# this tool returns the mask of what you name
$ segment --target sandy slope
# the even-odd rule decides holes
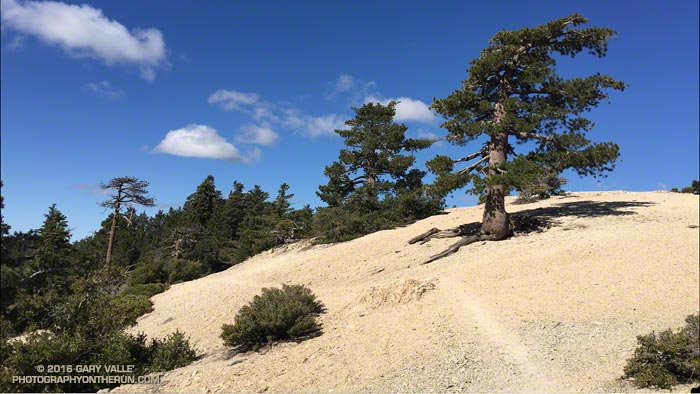
[[[480,220],[481,207],[455,209],[398,230],[383,231],[341,244],[314,246],[299,244],[258,255],[226,271],[179,285],[154,297],[155,311],[141,318],[136,330],[158,337],[178,329],[189,334],[204,357],[192,365],[164,374],[161,385],[120,387],[120,391],[254,392],[269,391],[299,392],[416,391],[627,391],[632,386],[616,380],[635,345],[635,335],[682,324],[685,316],[699,310],[699,229],[688,227],[699,224],[698,196],[663,192],[581,192],[533,204],[508,206],[509,212],[528,211],[553,222],[551,228],[499,242],[472,244],[451,256],[428,265],[418,264],[455,240],[442,238],[423,245],[408,245],[406,240],[433,227],[445,228]],[[322,316],[324,335],[303,342],[279,344],[264,352],[230,356],[219,338],[221,324],[232,322],[237,310],[263,287],[298,282],[310,287],[326,305],[328,312]]]

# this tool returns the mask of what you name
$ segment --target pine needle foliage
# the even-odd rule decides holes
[[[628,360],[624,370],[624,377],[633,379],[636,386],[641,388],[652,387],[668,389],[677,384],[700,382],[700,314],[687,316],[685,326],[675,331],[670,329],[657,333],[652,333],[636,337],[638,343],[633,356]]]
[[[242,307],[237,314],[233,325],[223,324],[221,336],[227,346],[235,347],[239,350],[256,350],[263,346],[276,341],[291,339],[300,339],[320,330],[320,325],[315,319],[324,309],[322,304],[310,290],[302,285],[285,285],[280,288],[263,288],[261,295],[256,295],[250,303]]]
[[[583,115],[609,98],[609,90],[624,90],[625,84],[608,76],[597,73],[589,76],[566,79],[557,74],[555,67],[559,57],[575,57],[583,51],[601,58],[607,54],[609,40],[617,35],[613,29],[598,27],[580,27],[589,21],[580,14],[573,14],[536,27],[496,33],[477,59],[471,60],[467,78],[460,88],[443,99],[435,99],[431,107],[446,119],[441,126],[447,130],[446,141],[458,146],[479,143],[474,152],[455,159],[440,155],[427,163],[428,168],[438,176],[430,191],[440,196],[472,184],[471,193],[485,196],[485,208],[482,230],[497,240],[511,236],[513,230],[504,206],[504,198],[513,190],[522,190],[535,178],[552,173],[558,174],[570,168],[580,175],[604,176],[606,172],[612,170],[619,155],[619,146],[611,142],[594,142],[586,136],[595,124]],[[530,151],[518,152],[511,142],[519,144],[529,143]]]

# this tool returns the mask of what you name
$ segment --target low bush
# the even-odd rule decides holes
[[[157,294],[161,293],[167,290],[171,286],[166,283],[140,283],[126,288],[119,294],[124,295],[134,295],[143,296],[147,298],[150,298]]]
[[[675,332],[669,329],[657,334],[653,332],[649,334],[637,337],[638,344],[633,357],[628,360],[624,370],[624,377],[633,379],[636,386],[641,387],[656,387],[666,389],[678,384],[700,382],[700,315],[690,315],[685,320],[687,324]]]
[[[112,288],[120,287],[112,283],[108,275],[98,274],[86,279],[77,280],[73,287],[73,293],[52,310],[52,324],[44,330],[32,332],[23,340],[9,340],[3,329],[0,345],[2,360],[0,367],[0,392],[92,392],[117,385],[81,381],[58,383],[12,382],[12,376],[37,376],[36,365],[134,365],[133,375],[138,376],[155,371],[161,371],[183,366],[192,361],[196,355],[187,338],[181,333],[172,334],[164,340],[154,340],[147,344],[145,334],[132,335],[125,332],[126,328],[134,324],[137,317],[151,309],[151,303],[145,295],[125,294],[112,295]]]
[[[189,338],[185,336],[182,332],[177,331],[167,336],[164,340],[158,340],[154,339],[152,343],[153,353],[149,368],[151,372],[167,371],[185,366],[189,364],[197,358],[196,352],[191,346],[189,342]]]
[[[171,259],[166,262],[164,267],[168,273],[168,283],[177,283],[197,279],[209,273],[208,267],[204,264],[198,261],[179,259]]]
[[[110,301],[111,305],[110,313],[113,313],[121,319],[120,325],[129,326],[136,324],[137,318],[145,314],[153,311],[153,305],[148,296],[131,294],[119,294],[112,297]]]
[[[151,259],[136,265],[135,269],[129,273],[128,283],[131,287],[139,284],[162,283],[168,283],[168,273],[164,266],[164,261],[160,259]]]
[[[130,274],[128,283],[131,288],[140,285],[164,284],[175,283],[197,279],[212,272],[210,265],[197,260],[180,259],[170,258],[160,260],[156,259],[148,261],[138,265]]]
[[[23,341],[14,340],[10,341],[3,340],[3,347],[7,347],[7,353],[0,368],[0,392],[94,392],[103,388],[115,387],[117,384],[106,384],[83,382],[45,383],[12,382],[12,376],[32,376],[43,373],[37,373],[36,366],[57,365],[134,365],[133,376],[139,376],[149,373],[169,370],[187,365],[196,359],[196,352],[189,343],[189,339],[179,332],[173,333],[162,341],[154,340],[149,344],[143,334],[133,335],[117,332],[105,337],[95,338],[64,333],[57,334],[44,331],[31,334]],[[104,369],[98,374],[109,375]],[[77,373],[66,372],[63,376]]]
[[[302,285],[283,285],[282,289],[274,288],[262,288],[262,295],[256,295],[250,303],[242,307],[237,314],[233,325],[223,324],[221,337],[224,341],[225,345],[235,347],[239,350],[257,349],[271,342],[288,339],[298,339],[320,330],[320,326],[316,320],[317,315],[323,311],[323,305],[310,290]]]

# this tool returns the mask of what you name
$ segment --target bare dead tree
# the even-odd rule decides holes
[[[171,237],[172,243],[164,249],[164,251],[173,250],[166,255],[166,256],[178,259],[183,259],[185,249],[189,248],[197,243],[197,239],[201,232],[199,229],[191,227],[180,227],[172,230]]]
[[[100,203],[102,207],[113,209],[113,214],[106,256],[106,263],[110,265],[117,220],[118,217],[122,217],[130,223],[130,219],[121,213],[121,209],[124,205],[128,206],[139,205],[150,207],[155,205],[155,201],[153,197],[147,197],[148,192],[147,189],[149,183],[130,176],[119,177],[114,178],[105,184],[99,184],[102,189],[111,191],[110,198]]]

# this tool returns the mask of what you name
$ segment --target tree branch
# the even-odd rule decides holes
[[[470,173],[472,171],[484,162],[489,160],[489,156],[485,156],[470,166],[457,172],[458,175],[462,175]]]
[[[515,135],[521,138],[532,138],[545,142],[553,142],[557,141],[551,136],[548,136],[535,133],[520,132]]]
[[[483,148],[479,151],[471,154],[460,159],[454,160],[453,161],[454,164],[462,162],[467,162],[477,157],[482,157],[487,154],[487,152],[486,148]]]

